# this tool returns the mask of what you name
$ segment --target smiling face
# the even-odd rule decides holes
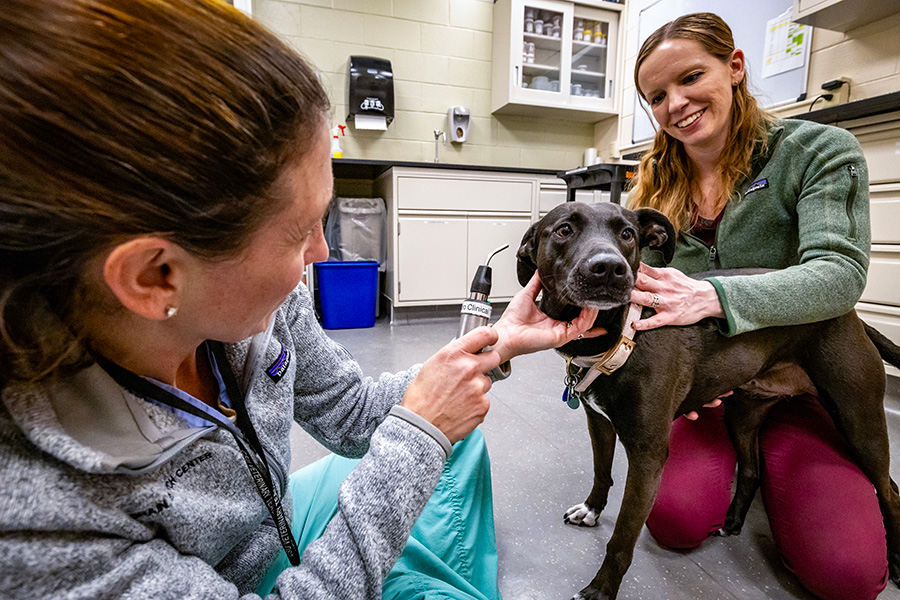
[[[716,157],[723,151],[728,136],[732,110],[733,87],[744,78],[744,54],[736,48],[725,62],[706,51],[700,43],[692,39],[665,39],[651,52],[640,66],[637,78],[642,94],[649,104],[656,121],[667,134],[682,142],[690,157],[702,153]]]

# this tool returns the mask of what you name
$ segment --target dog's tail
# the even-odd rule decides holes
[[[895,344],[889,339],[871,326],[864,322],[865,331],[870,339],[874,344],[883,360],[897,367],[900,367],[900,347]]]

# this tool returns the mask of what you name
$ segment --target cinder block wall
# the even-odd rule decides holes
[[[349,55],[370,55],[390,60],[394,71],[396,112],[394,121],[385,132],[356,131],[350,127],[341,142],[344,158],[381,159],[430,162],[435,158],[434,130],[448,130],[447,110],[453,105],[469,107],[473,119],[467,143],[440,146],[440,162],[448,163],[557,169],[568,169],[581,165],[584,147],[593,146],[594,126],[590,124],[504,116],[496,119],[490,112],[491,80],[492,0],[252,0],[252,15],[312,62],[320,70],[334,106],[333,124],[347,124],[347,64]]]

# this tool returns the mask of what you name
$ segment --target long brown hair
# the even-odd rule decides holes
[[[652,148],[643,155],[629,194],[629,205],[634,208],[648,207],[660,210],[671,220],[677,231],[688,231],[695,216],[692,209],[695,187],[692,166],[682,143],[660,129],[655,136]],[[749,90],[747,73],[733,89],[730,124],[725,148],[719,160],[722,187],[726,195],[718,199],[714,207],[716,214],[723,208],[734,186],[743,178],[749,175],[753,151],[765,151],[767,140],[767,123],[772,120],[759,106],[756,99]],[[662,42],[669,39],[695,40],[711,55],[724,62],[729,61],[735,47],[731,29],[719,16],[712,13],[694,13],[682,16],[662,26],[649,36],[640,49],[634,71],[635,86],[641,97],[646,99],[638,81],[638,74],[643,63]]]
[[[142,235],[163,236],[199,256],[212,259],[238,254],[282,200],[268,192],[288,162],[302,158],[329,109],[328,99],[312,69],[273,34],[226,3],[210,0],[5,0],[0,14],[0,206],[0,386],[12,380],[36,381],[60,371],[77,369],[89,361],[79,324],[90,296],[85,275],[87,264],[120,240]]]

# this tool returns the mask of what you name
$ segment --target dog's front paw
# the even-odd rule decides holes
[[[593,527],[597,525],[599,520],[600,511],[596,511],[585,503],[582,503],[569,508],[564,515],[564,523],[568,524],[572,524],[585,527]]]

